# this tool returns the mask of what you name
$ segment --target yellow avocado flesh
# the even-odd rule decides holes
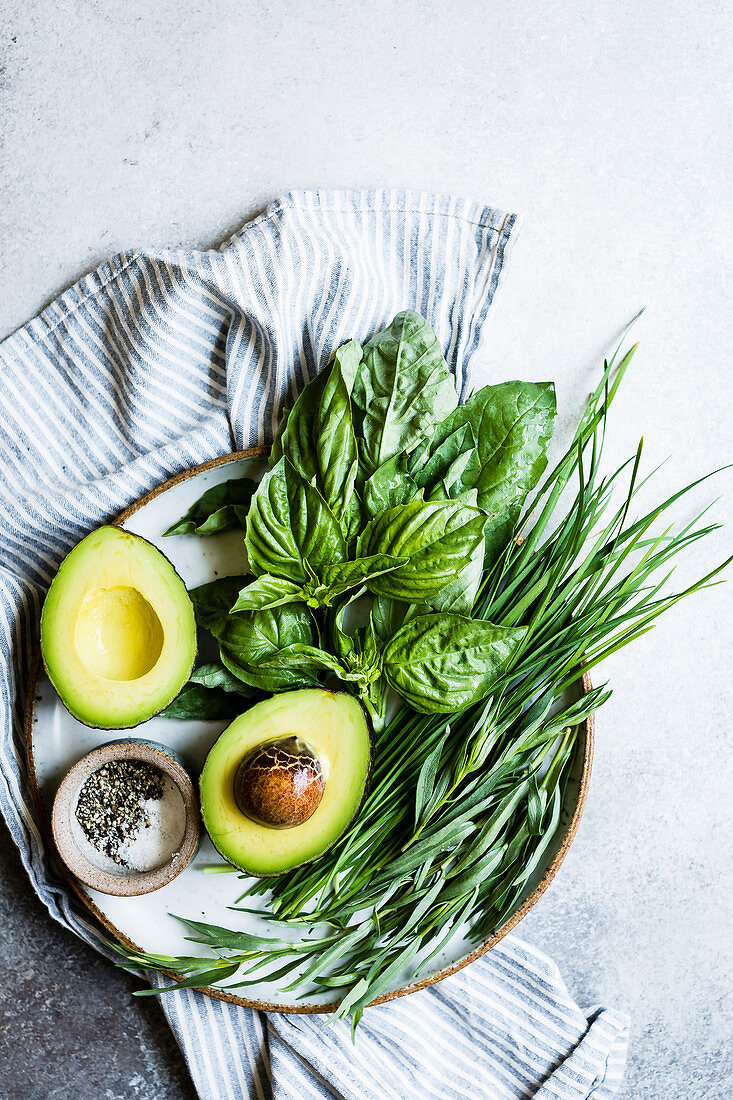
[[[145,539],[116,527],[105,526],[89,534],[65,557],[46,596],[41,619],[41,644],[44,663],[50,679],[65,706],[79,720],[91,726],[108,729],[128,728],[147,720],[171,702],[190,675],[196,653],[196,628],[192,604],[182,581],[167,558]]]
[[[365,713],[359,702],[349,694],[316,689],[280,693],[255,705],[231,723],[210,750],[200,780],[201,807],[204,823],[214,846],[227,861],[254,876],[275,875],[319,857],[342,835],[360,806],[365,789],[370,760],[370,733]],[[320,804],[308,820],[292,828],[274,828],[255,822],[240,810],[234,795],[235,779],[240,763],[258,746],[294,736],[306,742],[318,758],[326,785]]]

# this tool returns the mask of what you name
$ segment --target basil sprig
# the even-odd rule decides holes
[[[216,504],[232,510],[235,498],[248,496],[244,543],[252,578],[237,587],[230,577],[193,593],[200,625],[216,637],[222,668],[253,690],[274,691],[317,683],[325,675],[335,676],[362,698],[378,728],[383,724],[388,688],[422,713],[450,712],[487,695],[513,658],[522,634],[469,620],[486,564],[508,544],[519,508],[543,471],[555,416],[553,384],[513,382],[483,388],[461,406],[438,340],[426,319],[406,310],[363,345],[353,341],[341,346],[284,417],[270,453],[269,469],[253,492],[248,478],[209,490],[177,526],[186,530]],[[357,597],[367,601],[368,626],[347,633],[343,618]]]

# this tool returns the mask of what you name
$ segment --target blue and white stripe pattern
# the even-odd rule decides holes
[[[99,948],[99,932],[48,862],[29,798],[22,747],[22,708],[43,595],[61,558],[90,529],[109,520],[151,487],[193,464],[270,439],[281,409],[323,364],[334,347],[351,337],[365,338],[408,305],[430,318],[464,394],[516,224],[516,217],[467,200],[408,192],[290,192],[241,230],[220,251],[123,253],[83,279],[0,346],[0,509],[0,804],[35,888],[54,917]],[[366,1012],[354,1049],[343,1024],[324,1029],[322,1017],[262,1015],[185,990],[163,1000],[200,1094],[205,1100],[328,1097],[434,1097],[470,1100],[517,1097],[607,1098],[616,1093],[624,1067],[628,1021],[601,1007],[585,1014],[572,1002],[553,963],[511,937],[466,970],[430,990]]]

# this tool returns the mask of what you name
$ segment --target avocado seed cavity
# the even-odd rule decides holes
[[[312,816],[320,804],[325,788],[325,777],[320,761],[312,749],[300,738],[292,736],[259,746],[242,761],[236,773],[234,784],[235,799],[241,811],[253,821],[272,828],[286,829],[300,826]]]
[[[156,611],[140,591],[133,587],[122,585],[94,590],[85,598],[78,612],[75,634],[76,653],[91,674],[114,681],[133,681],[146,675],[156,664],[163,649],[164,631]]]

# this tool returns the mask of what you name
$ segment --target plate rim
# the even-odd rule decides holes
[[[584,737],[583,761],[577,798],[566,832],[552,862],[530,896],[516,912],[490,937],[465,956],[430,976],[379,996],[368,1007],[386,1003],[429,987],[458,972],[489,951],[520,923],[546,891],[563,862],[577,833],[587,798],[595,744],[595,715],[591,714],[581,725]],[[132,950],[143,950],[115,926],[98,907],[65,865],[58,853],[39,786],[33,750],[33,728],[37,687],[42,667],[40,644],[38,640],[32,656],[24,709],[24,751],[29,785],[40,828],[47,848],[54,857],[62,874],[77,896],[100,924],[120,942]],[[143,495],[118,514],[110,523],[119,526],[162,493],[187,480],[207,471],[233,462],[266,456],[269,448],[258,446],[220,456],[177,473]],[[207,986],[198,991],[219,1000],[260,1011],[288,1014],[323,1014],[335,1011],[339,1003],[281,1005],[240,997],[227,991]],[[582,693],[587,694],[592,688],[590,676],[586,672],[581,679]],[[183,975],[166,971],[167,976],[183,981]]]

